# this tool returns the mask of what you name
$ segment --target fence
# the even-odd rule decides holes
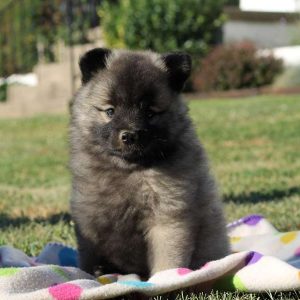
[[[56,61],[55,44],[60,40],[71,46],[74,44],[83,44],[89,42],[88,30],[99,25],[99,19],[97,13],[97,8],[100,4],[102,0],[0,0],[6,2],[0,9],[0,77],[6,77],[14,73],[23,73],[30,72],[39,61],[52,62]]]

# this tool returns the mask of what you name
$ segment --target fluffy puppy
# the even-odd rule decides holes
[[[214,180],[210,173],[206,156],[202,146],[198,140],[187,113],[187,108],[180,95],[182,89],[191,72],[191,57],[183,53],[171,53],[163,55],[151,52],[114,51],[97,48],[86,53],[81,59],[82,85],[74,99],[70,129],[72,183],[71,209],[76,231],[80,260],[80,268],[92,274],[99,266],[103,272],[136,273],[144,277],[165,269],[181,267],[198,268],[208,261],[218,259],[230,253],[225,228],[225,223]]]

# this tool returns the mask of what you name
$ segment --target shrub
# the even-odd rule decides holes
[[[7,99],[7,83],[5,82],[0,82],[0,102],[5,102]]]
[[[23,73],[30,72],[37,63],[42,52],[42,58],[48,62],[54,62],[57,58],[54,47],[58,40],[63,40],[66,44],[70,44],[70,34],[66,22],[67,16],[72,15],[72,42],[82,44],[88,42],[88,30],[98,24],[98,17],[96,13],[96,9],[102,0],[82,0],[72,1],[72,11],[66,7],[68,2],[71,8],[71,2],[64,0],[0,0],[0,77],[8,76],[14,73]]]
[[[100,9],[101,24],[104,31],[104,37],[108,46],[120,48],[125,47],[132,49],[151,49],[155,51],[162,52],[173,50],[183,50],[195,55],[201,55],[206,54],[211,45],[215,45],[221,42],[222,37],[221,32],[221,28],[224,21],[223,8],[223,0],[155,0],[151,1],[143,0],[126,0],[118,1],[104,0]]]
[[[236,44],[217,46],[201,63],[198,69],[194,72],[193,81],[194,88],[201,91],[237,89],[258,87],[271,84],[276,76],[283,70],[283,64],[281,60],[275,58],[272,54],[266,55],[258,55],[256,47],[252,43],[246,42]]]
[[[239,0],[225,0],[225,5],[232,6],[239,6]]]

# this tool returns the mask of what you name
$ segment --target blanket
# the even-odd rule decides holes
[[[41,299],[62,300],[93,299],[110,299],[118,296],[138,293],[148,296],[153,296],[190,287],[197,291],[221,290],[226,291],[258,292],[273,291],[289,291],[300,290],[300,231],[295,231],[283,233],[279,232],[264,218],[258,215],[251,215],[230,224],[227,227],[232,246],[233,253],[224,258],[209,262],[197,270],[191,270],[187,268],[179,268],[162,271],[155,274],[146,281],[142,281],[136,274],[121,275],[117,274],[108,274],[96,278],[84,272],[78,268],[78,254],[75,249],[58,243],[48,243],[38,257],[29,257],[21,251],[9,246],[0,246],[0,299]]]

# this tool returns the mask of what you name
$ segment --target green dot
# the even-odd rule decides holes
[[[68,281],[69,277],[65,271],[63,270],[58,266],[52,266],[52,270],[57,274],[59,275],[65,279],[67,279]]]
[[[244,285],[238,276],[237,276],[233,274],[226,274],[228,275],[224,275],[220,278],[214,283],[213,287],[215,290],[226,291],[247,291],[246,287]]]
[[[213,286],[214,291],[215,290],[226,291],[235,291],[235,287],[233,283],[233,275],[229,274],[231,275],[224,275],[216,280],[216,281]]]
[[[238,276],[234,276],[233,279],[233,284],[238,291],[246,292],[247,290],[247,289],[244,284],[243,284],[241,280]]]
[[[17,273],[20,269],[21,268],[0,268],[0,276],[11,276]]]

